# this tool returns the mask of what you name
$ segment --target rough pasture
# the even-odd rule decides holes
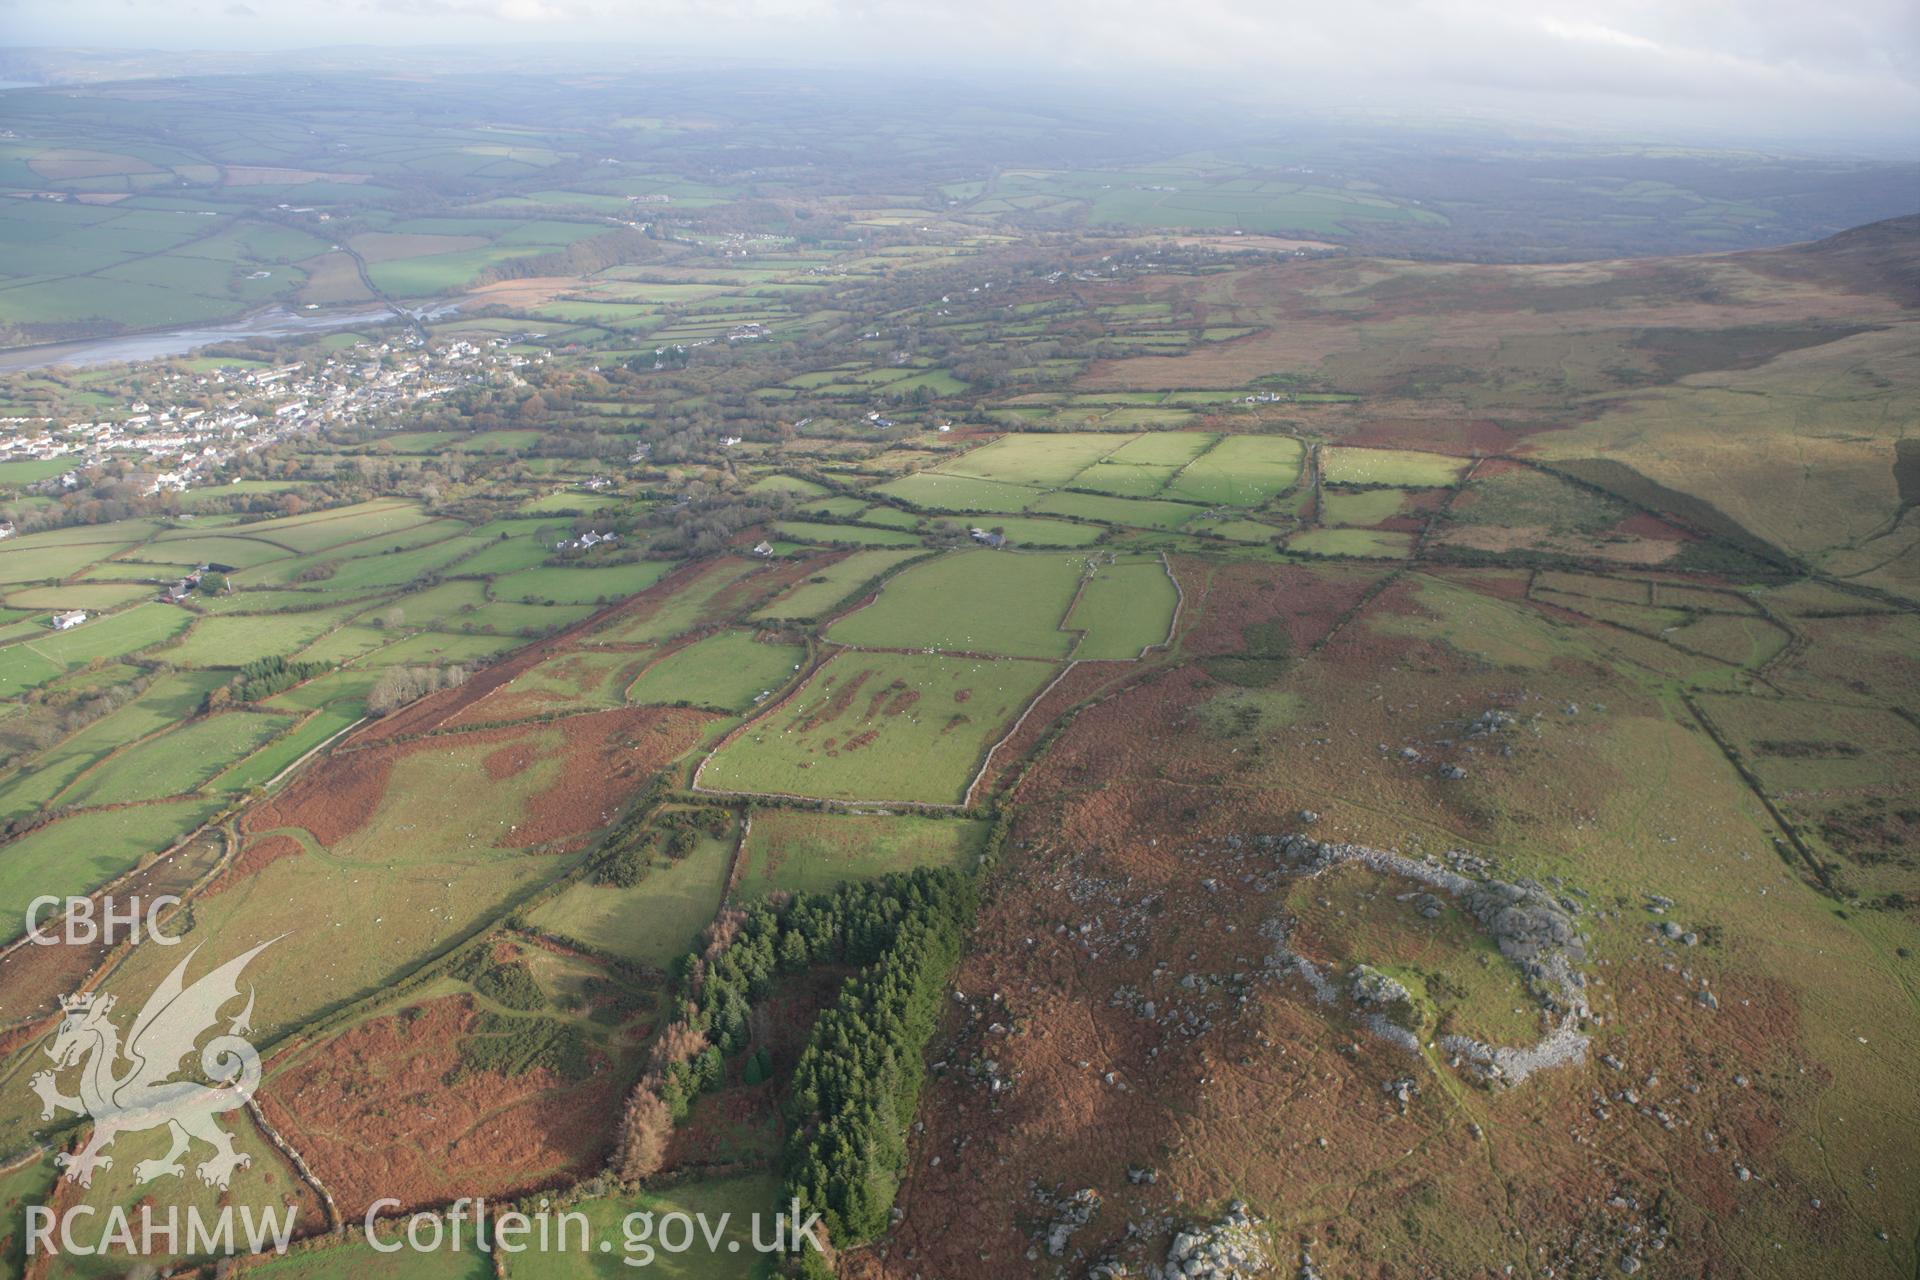
[[[543,1066],[514,1075],[488,1071],[457,1075],[460,1039],[473,1031],[481,1013],[472,994],[447,992],[364,1020],[322,1044],[301,1047],[289,1061],[272,1061],[261,1097],[267,1116],[307,1159],[345,1214],[357,1221],[374,1200],[392,1196],[411,1208],[475,1193],[500,1198],[595,1168],[611,1138],[605,1118],[618,1107],[628,1074],[600,1052],[599,1069],[575,1081]]]
[[[243,824],[253,839],[284,836],[301,846],[297,855],[276,844],[252,877],[229,879],[196,907],[196,923],[222,937],[286,937],[256,961],[260,1026],[281,1028],[329,1004],[372,991],[420,954],[429,954],[572,866],[572,855],[655,772],[696,745],[712,715],[684,709],[631,708],[562,718],[556,722],[440,735],[343,751],[323,760]],[[159,949],[144,948],[134,953],[115,981],[158,981]]]
[[[701,833],[690,851],[676,859],[660,855],[636,884],[625,887],[587,882],[572,884],[531,916],[534,926],[560,937],[575,940],[626,960],[665,971],[692,948],[722,905],[736,844],[732,831],[720,839]]]
[[[1052,664],[1037,661],[846,651],[836,654],[791,695],[731,736],[700,768],[697,784],[712,791],[779,793],[846,801],[907,801],[944,806],[959,803],[986,750],[1057,670]]]
[[[1737,1186],[1732,1160],[1812,1172],[1762,1135],[1779,1114],[1731,1075],[1798,1081],[1795,1017],[1750,945],[1684,956],[1720,990],[1719,1013],[1707,1011],[1649,936],[1644,910],[1588,925],[1618,966],[1598,990],[1608,1010],[1606,1044],[1657,1106],[1715,1124],[1740,1150],[1698,1159],[1692,1139],[1668,1139],[1629,1106],[1592,1114],[1586,1068],[1558,1068],[1506,1097],[1451,1087],[1419,1061],[1322,1005],[1304,982],[1254,979],[1270,918],[1292,916],[1298,944],[1346,970],[1361,962],[1402,967],[1416,991],[1454,1009],[1454,1022],[1518,1034],[1513,992],[1485,985],[1484,942],[1445,913],[1431,923],[1380,885],[1327,883],[1316,892],[1268,895],[1273,862],[1249,837],[1297,827],[1308,807],[1329,836],[1500,852],[1504,874],[1561,874],[1598,898],[1642,874],[1683,899],[1686,922],[1768,910],[1742,876],[1766,876],[1771,896],[1791,890],[1793,875],[1759,845],[1737,787],[1711,769],[1711,744],[1657,728],[1659,704],[1593,664],[1493,668],[1444,648],[1456,626],[1554,633],[1510,603],[1502,617],[1430,612],[1417,594],[1387,594],[1273,692],[1251,698],[1190,668],[1139,684],[1083,712],[1019,787],[1031,801],[980,937],[996,939],[965,961],[950,1036],[965,1045],[1008,1012],[983,993],[1014,992],[1026,1032],[990,1039],[1000,1072],[1023,1085],[985,1109],[983,1081],[964,1072],[935,1079],[924,1150],[943,1159],[917,1163],[903,1201],[924,1269],[961,1265],[951,1232],[966,1224],[966,1257],[1017,1261],[1033,1239],[1023,1200],[1003,1186],[1095,1186],[1106,1204],[1086,1243],[1090,1253],[1122,1242],[1120,1226],[1167,1208],[1238,1193],[1269,1218],[1296,1210],[1301,1169],[1342,1186],[1378,1167],[1394,1167],[1393,1188],[1431,1187],[1435,1200],[1393,1228],[1399,1251],[1434,1261],[1474,1253],[1503,1237],[1502,1217],[1473,1207],[1478,1148],[1453,1109],[1462,1107],[1490,1141],[1514,1143],[1542,1114],[1587,1133],[1682,1149],[1698,1183],[1676,1193],[1674,1230],[1688,1251],[1713,1257],[1733,1243],[1707,1228]],[[1182,645],[1237,649],[1249,628],[1294,618],[1277,586],[1326,594],[1319,633],[1360,596],[1367,573],[1239,565],[1187,587],[1198,616]],[[1512,1168],[1516,1194],[1557,1222],[1586,1191],[1620,1176],[1616,1157],[1579,1144],[1562,1155],[1537,1150]],[[1197,1129],[1214,1142],[1243,1142],[1247,1116],[1279,1107],[1285,1120],[1269,1153],[1224,1170],[1159,1154]],[[1616,803],[1620,769],[1651,766],[1683,773],[1687,795],[1654,818]],[[1485,709],[1521,697],[1542,727],[1461,755],[1464,727]],[[1334,1233],[1339,1206],[1310,1211],[1320,1257],[1373,1258],[1378,1242]],[[1515,841],[1507,813],[1548,814],[1556,839]],[[1403,1112],[1381,1085],[1406,1076],[1422,1089]],[[1214,1010],[1206,1037],[1180,1035],[1188,1007]],[[1035,920],[1091,920],[1088,934],[1035,932]],[[1687,856],[1654,836],[1679,822],[1695,834]],[[1422,691],[1423,675],[1439,665],[1454,679],[1453,693]],[[1805,1201],[1798,1188],[1768,1197],[1769,1218]],[[1151,1190],[1122,1176],[1128,1165],[1159,1170]],[[1596,722],[1561,710],[1570,701],[1609,708]],[[1464,781],[1437,777],[1439,760],[1465,763]],[[1648,1152],[1643,1176],[1659,1181],[1667,1156]],[[1569,1235],[1548,1244],[1570,1260],[1583,1245]],[[1589,864],[1566,841],[1615,853]],[[1381,701],[1351,697],[1354,685],[1383,688]],[[1795,903],[1810,928],[1820,910]],[[1400,632],[1424,618],[1421,640]]]

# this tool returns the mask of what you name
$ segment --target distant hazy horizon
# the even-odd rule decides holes
[[[1480,116],[1547,127],[1629,132],[1649,139],[1914,156],[1920,147],[1920,9],[1894,0],[1839,0],[1816,7],[1770,0],[1652,6],[1627,0],[1511,6],[1462,0],[1407,4],[1373,0],[1290,14],[1260,0],[1192,0],[1176,13],[1140,0],[1114,0],[1101,6],[948,0],[873,5],[847,0],[682,0],[622,6],[595,0],[208,0],[2,0],[10,56],[53,49],[101,57],[311,54],[388,65],[406,51],[527,66],[544,61],[600,70],[693,58],[919,74],[1043,76],[1079,85],[1141,86],[1141,73],[1158,76],[1156,92],[1188,92],[1196,106],[1385,111]]]

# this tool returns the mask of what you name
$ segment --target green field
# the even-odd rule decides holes
[[[153,541],[126,556],[130,561],[191,564],[204,563],[225,564],[235,569],[250,569],[271,561],[285,559],[294,554],[288,546],[250,533],[224,535],[193,532],[178,537]]]
[[[1358,528],[1329,528],[1308,530],[1292,535],[1286,542],[1287,548],[1320,555],[1403,558],[1411,552],[1413,534]]]
[[[182,722],[196,711],[208,690],[221,681],[217,674],[179,673],[157,677],[140,697],[32,756],[29,762],[12,767],[4,782],[0,782],[0,817],[13,818],[50,805],[56,795],[86,769],[116,749]]]
[[[857,516],[869,509],[870,504],[864,497],[836,496],[807,504],[798,511],[801,516],[844,518]],[[891,509],[881,507],[876,509],[877,513],[885,513]],[[751,486],[749,492],[757,491],[760,486]],[[894,512],[900,517],[907,513]]]
[[[236,531],[246,537],[264,539],[302,554],[408,530],[458,528],[456,521],[432,521],[418,503],[401,500],[381,499],[349,506],[339,507],[293,516],[247,522]],[[184,532],[177,534],[162,534],[156,541],[162,548],[177,539],[192,540],[195,534]]]
[[[193,617],[177,607],[149,602],[105,617],[95,618],[66,631],[52,631],[0,647],[0,697],[9,697],[53,679],[66,671],[99,659],[114,659],[152,647],[186,629]]]
[[[439,625],[440,630],[465,632],[469,630],[532,637],[547,635],[590,617],[598,607],[592,603],[551,605],[509,601],[492,601],[467,612],[458,613]]]
[[[65,611],[79,609],[95,612],[131,603],[154,595],[156,589],[150,584],[138,583],[75,582],[52,586],[26,588],[8,593],[5,598],[6,606],[11,609],[39,612]]]
[[[1204,508],[1177,502],[1105,497],[1079,493],[1050,493],[1035,502],[1030,509],[1033,513],[1069,516],[1108,524],[1153,529],[1174,529],[1199,516]]]
[[[1409,450],[1371,449],[1330,446],[1322,450],[1321,463],[1324,481],[1328,484],[1388,485],[1407,488],[1442,487],[1454,484],[1467,467],[1466,459]]]
[[[1020,510],[1041,495],[1038,489],[1024,485],[935,472],[921,472],[876,486],[876,491],[924,509],[936,511],[973,512]]]
[[[183,795],[199,790],[230,764],[255,751],[292,726],[292,721],[284,716],[235,711],[201,718],[111,755],[58,797],[60,803],[90,806],[114,805]]]
[[[1259,506],[1292,485],[1298,477],[1305,450],[1298,440],[1287,437],[1260,436],[1228,436],[1180,470],[1167,485],[1164,496],[1202,503],[1243,507]]]
[[[571,885],[532,914],[535,925],[641,964],[664,968],[686,953],[720,908],[733,850],[733,839],[715,839],[702,835],[688,855],[676,861],[662,856],[637,884],[626,888],[584,882]]]
[[[709,564],[692,578],[678,581],[672,594],[641,613],[613,618],[596,629],[588,642],[624,644],[653,643],[676,636],[705,623],[716,622],[729,613],[720,603],[745,578],[760,567],[757,562],[739,558],[728,558]]]
[[[357,603],[326,609],[264,614],[236,614],[199,619],[181,640],[158,652],[169,662],[188,667],[237,667],[258,659],[300,651],[361,610]]]
[[[1106,456],[1107,462],[1154,466],[1183,467],[1215,446],[1218,437],[1210,433],[1154,431],[1140,435]]]
[[[382,1238],[386,1248],[376,1248],[357,1237],[329,1247],[306,1250],[280,1258],[269,1258],[247,1266],[241,1274],[261,1280],[463,1280],[490,1280],[495,1275],[488,1255],[470,1246],[461,1250],[448,1247],[422,1252],[404,1246],[404,1227],[394,1239]]]
[[[598,512],[627,505],[625,500],[617,495],[585,492],[575,489],[569,489],[541,496],[518,507],[519,514],[534,515],[556,512]]]
[[[1074,659],[1132,660],[1139,658],[1146,647],[1166,643],[1176,606],[1177,590],[1164,565],[1156,557],[1101,565],[1083,588],[1064,624],[1068,629],[1086,632],[1072,652]]]
[[[602,567],[557,567],[531,568],[505,574],[495,579],[492,585],[493,596],[505,600],[584,604],[608,603],[620,600],[646,589],[659,580],[673,566],[657,562],[636,562]]]
[[[499,745],[470,737],[399,755],[361,822],[322,846],[304,826],[273,827],[301,847],[302,854],[280,858],[247,877],[244,891],[205,895],[196,902],[195,925],[210,937],[285,937],[254,962],[248,977],[259,986],[261,1034],[299,1023],[336,1000],[381,988],[399,962],[449,944],[512,900],[566,868],[564,859],[526,854],[523,830],[530,799],[559,782],[566,763],[559,729],[523,730],[532,763],[503,780],[490,776],[486,761]],[[128,991],[151,990],[176,960],[139,947],[113,978]],[[148,808],[106,811],[112,817],[150,812]],[[363,933],[353,946],[341,945],[350,928]]]
[[[1176,473],[1177,467],[1122,463],[1107,458],[1074,477],[1071,483],[1073,488],[1091,490],[1111,496],[1149,498],[1160,493]]]
[[[380,539],[262,564],[233,575],[234,584],[242,587],[303,585],[318,582],[328,591],[344,593],[382,588],[401,588],[445,569],[452,562],[475,549],[470,538],[448,537],[430,544],[389,552]]]
[[[996,514],[972,516],[963,522],[968,528],[977,527],[1002,534],[1014,547],[1075,547],[1088,545],[1097,541],[1106,533],[1100,526],[1070,521]]]
[[[726,711],[740,711],[752,706],[757,699],[783,686],[804,660],[807,650],[797,645],[761,642],[752,632],[735,630],[704,638],[671,653],[646,668],[627,690],[627,701],[638,703],[684,703]]]
[[[415,633],[371,651],[365,659],[365,665],[390,666],[394,665],[447,664],[460,665],[491,658],[518,648],[525,642],[521,637],[437,632],[428,631]],[[313,660],[321,645],[301,651],[303,659]],[[372,633],[371,639],[378,639],[381,633]]]
[[[959,803],[988,748],[1057,670],[1052,664],[1027,660],[950,658],[927,655],[844,651],[816,670],[799,690],[741,730],[708,759],[699,773],[699,785],[716,791],[781,793],[835,800],[909,801],[933,804]]]
[[[224,792],[236,792],[267,783],[306,754],[356,723],[364,714],[364,704],[355,699],[344,699],[306,718],[294,729],[212,779],[215,788]]]
[[[1252,544],[1269,543],[1285,531],[1280,527],[1248,519],[1224,519],[1195,522],[1186,527],[1187,532],[1209,532],[1232,541]]]
[[[686,1182],[658,1192],[644,1192],[636,1196],[585,1201],[577,1207],[589,1219],[592,1247],[583,1253],[527,1252],[510,1257],[505,1266],[507,1280],[600,1280],[637,1275],[675,1280],[765,1280],[773,1274],[774,1259],[753,1253],[750,1220],[761,1214],[764,1233],[773,1234],[765,1219],[779,1207],[780,1183],[770,1175],[749,1175],[729,1178]],[[704,1214],[719,1243],[713,1250],[696,1230],[692,1249],[676,1253],[659,1249],[656,1222],[674,1214]],[[631,1217],[636,1213],[652,1215],[644,1220]],[[629,1243],[629,1228],[638,1237]],[[602,1240],[611,1248],[599,1251]],[[652,1240],[651,1252],[642,1247]]]
[[[1021,657],[1062,658],[1072,650],[1073,639],[1060,625],[1086,567],[1086,556],[1071,553],[970,551],[949,554],[909,569],[891,578],[873,603],[835,622],[826,635],[836,643],[879,649],[937,650]]]
[[[973,477],[990,481],[1057,488],[1072,482],[1077,475],[1133,439],[1125,434],[1063,433],[1006,435],[939,467],[943,474]]]
[[[69,469],[67,461],[58,457],[47,459],[31,459],[0,462],[0,486],[23,486],[56,476]]]
[[[1321,521],[1330,525],[1365,526],[1375,525],[1397,514],[1405,499],[1404,493],[1391,489],[1344,491],[1323,490],[1321,501]]]
[[[8,843],[0,863],[0,937],[18,937],[27,906],[37,896],[83,894],[136,866],[143,856],[170,848],[220,808],[220,800],[193,799],[80,813],[36,829]]]
[[[797,476],[775,472],[762,477],[749,487],[749,492],[782,492],[804,497],[822,494],[828,491],[820,485]]]
[[[858,551],[821,568],[797,586],[778,597],[753,615],[754,620],[818,619],[873,579],[922,554],[918,549]]]
[[[386,625],[408,625],[441,629],[455,629],[449,624],[470,619],[487,601],[486,583],[477,580],[455,579],[394,597],[384,602],[375,615]]]
[[[457,571],[462,575],[496,576],[537,567],[555,553],[553,544],[565,533],[566,526],[514,521],[494,521],[473,535],[480,550],[459,560]],[[510,532],[508,537],[494,532],[497,529]]]
[[[772,528],[781,536],[799,542],[864,546],[917,546],[921,539],[915,534],[900,530],[853,525],[799,521],[777,521]]]
[[[988,830],[985,822],[909,815],[842,814],[780,808],[764,808],[755,813],[744,851],[737,898],[749,902],[773,892],[826,892],[847,879],[864,879],[920,867],[970,866],[984,846]]]
[[[542,711],[576,710],[624,706],[627,688],[641,668],[653,658],[652,652],[579,650],[561,653],[545,660],[520,674],[506,686],[503,694],[512,704]]]

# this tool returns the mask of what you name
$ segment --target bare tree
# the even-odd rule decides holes
[[[670,1111],[652,1087],[651,1077],[635,1088],[627,1103],[621,1119],[615,1157],[615,1169],[623,1180],[637,1180],[657,1172],[663,1164],[667,1145],[673,1126]]]

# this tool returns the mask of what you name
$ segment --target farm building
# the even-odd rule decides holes
[[[617,541],[617,535],[611,531],[604,533],[590,531],[576,538],[561,540],[555,543],[556,549],[566,550],[571,549],[586,550],[602,544],[610,544]]]
[[[54,630],[61,631],[73,628],[87,621],[89,615],[83,610],[75,610],[52,615],[51,624]]]

